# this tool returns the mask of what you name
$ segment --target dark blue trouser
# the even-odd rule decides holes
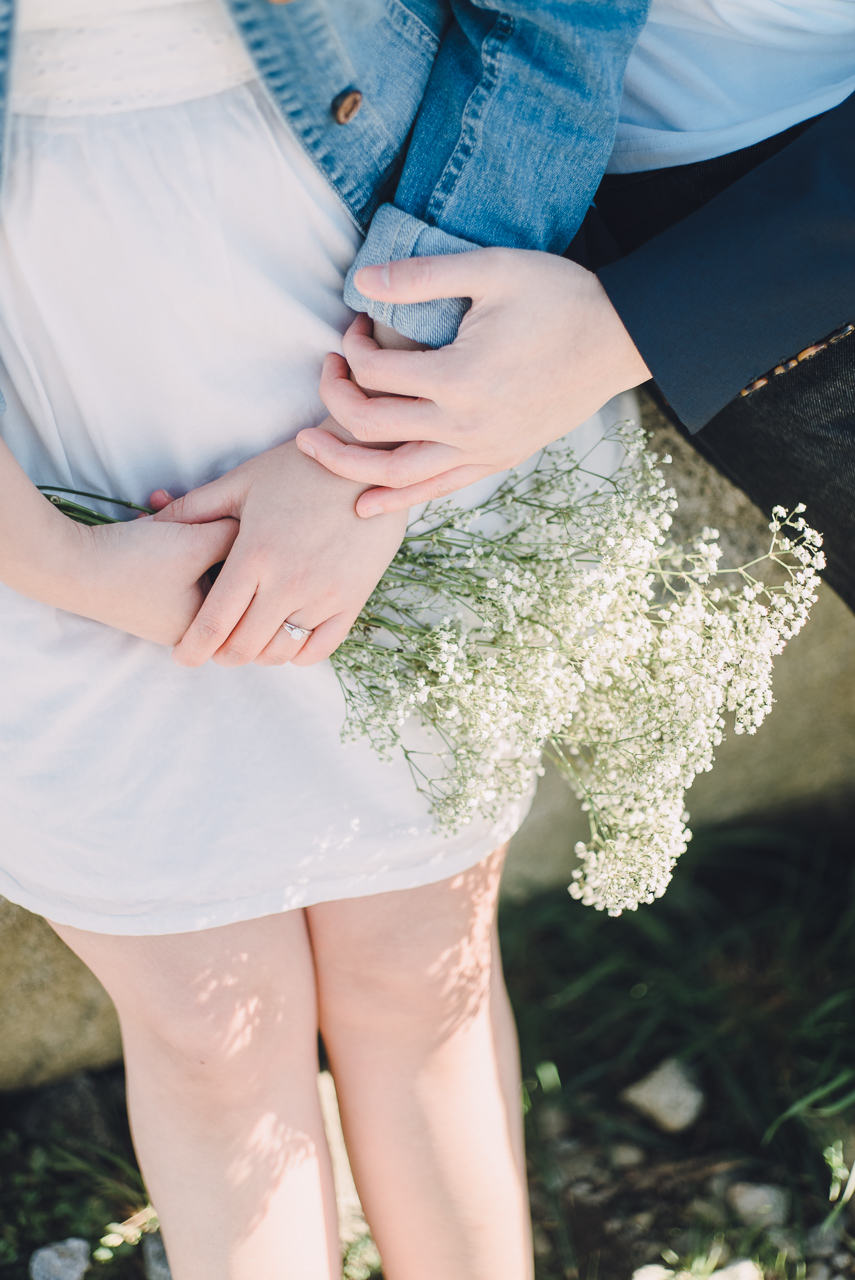
[[[767,386],[731,402],[696,435],[687,437],[721,472],[747,493],[766,514],[778,503],[789,508],[804,501],[808,523],[823,534],[827,568],[822,575],[855,612],[855,334],[769,381]],[[673,418],[665,404],[661,407]]]

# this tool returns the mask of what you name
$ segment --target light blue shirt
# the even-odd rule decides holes
[[[608,168],[609,173],[626,173],[679,165],[723,155],[747,147],[838,105],[855,90],[855,0],[652,0],[648,21],[628,62],[615,145]]]

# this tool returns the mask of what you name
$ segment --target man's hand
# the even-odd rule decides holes
[[[341,643],[400,545],[406,526],[406,511],[369,522],[357,518],[354,507],[363,486],[337,477],[300,452],[291,441],[247,461],[221,478],[169,503],[153,517],[154,522],[173,521],[196,527],[229,516],[240,521],[238,536],[208,596],[173,654],[180,664],[195,667],[210,659],[228,667],[250,663],[310,665],[329,656]],[[306,640],[299,641],[280,629],[285,620],[314,631]],[[154,494],[152,504],[160,508],[164,495]]]
[[[567,259],[540,252],[488,248],[453,256],[409,259],[359,271],[355,283],[366,297],[404,303],[461,295],[473,299],[454,343],[437,350],[383,350],[374,339],[370,319],[359,315],[343,339],[346,360],[335,354],[326,358],[320,393],[333,418],[363,444],[348,444],[321,427],[302,431],[296,439],[300,449],[340,476],[374,486],[360,497],[356,509],[362,517],[393,511],[448,494],[483,477],[516,465],[585,421],[611,397],[648,379],[650,374],[596,276]],[[364,446],[398,441],[397,448],[381,450]],[[369,397],[362,388],[388,393]]]

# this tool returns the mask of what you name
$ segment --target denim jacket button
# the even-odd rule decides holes
[[[331,104],[331,111],[337,123],[341,125],[347,124],[352,120],[361,108],[363,97],[362,93],[356,88],[350,87],[335,96]]]

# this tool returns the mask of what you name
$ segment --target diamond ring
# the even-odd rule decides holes
[[[291,639],[301,641],[312,634],[313,629],[305,628],[286,621],[279,630],[286,632]]]

